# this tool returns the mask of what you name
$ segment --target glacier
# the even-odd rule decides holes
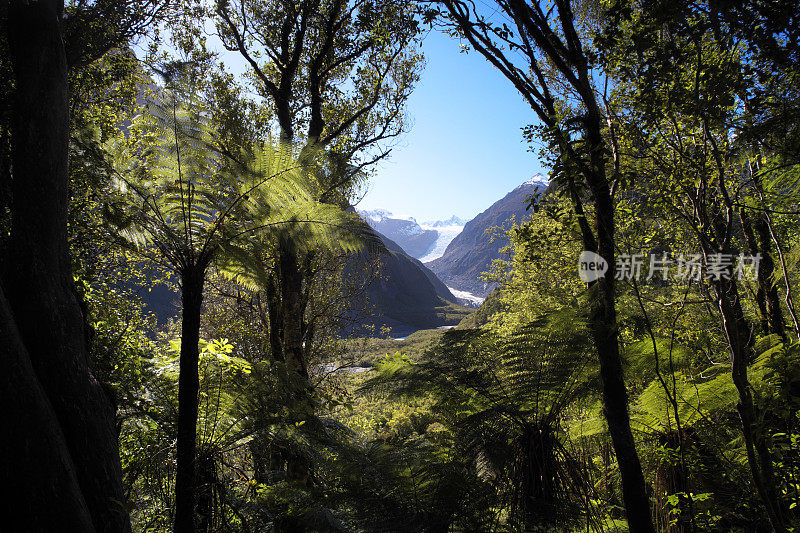
[[[464,224],[438,225],[428,223],[420,227],[427,229],[435,230],[438,235],[436,240],[432,246],[425,255],[419,258],[423,263],[432,261],[442,256],[450,242],[464,229]]]

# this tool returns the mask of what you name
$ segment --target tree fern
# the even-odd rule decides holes
[[[489,330],[455,330],[447,333],[440,345],[417,365],[391,359],[379,367],[379,373],[367,387],[384,387],[400,395],[431,394],[435,400],[434,408],[453,435],[453,455],[470,459],[477,477],[495,489],[497,511],[505,516],[506,527],[529,530],[565,527],[573,520],[584,519],[594,522],[594,513],[586,513],[589,498],[583,466],[573,456],[561,425],[574,402],[596,386],[596,370],[593,364],[586,364],[592,349],[581,318],[572,311],[541,317],[508,337],[499,338]]]
[[[207,270],[216,259],[222,271],[235,278],[245,278],[246,267],[252,266],[243,252],[251,242],[268,234],[288,236],[301,246],[358,249],[361,243],[352,229],[351,218],[340,209],[314,201],[313,154],[305,153],[301,160],[291,145],[261,146],[245,161],[232,160],[216,149],[213,128],[186,73],[179,72],[147,105],[147,111],[135,120],[128,139],[107,146],[113,157],[114,186],[108,197],[106,212],[121,242],[175,273],[180,278],[182,306],[178,411],[175,532],[193,531],[195,527],[195,473],[200,363],[200,315]],[[264,277],[263,271],[252,271],[248,277],[256,280]]]

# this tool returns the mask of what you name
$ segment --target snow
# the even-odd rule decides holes
[[[479,305],[483,302],[485,298],[479,297],[467,291],[463,291],[448,287],[451,293],[457,298],[461,299],[466,300],[474,304]]]
[[[438,228],[450,226],[464,226],[466,222],[455,215],[446,220],[439,220],[435,221],[423,222],[421,224],[422,227]]]
[[[358,212],[369,221],[372,221],[377,223],[382,221],[382,220],[391,216],[391,213],[385,210],[375,209],[376,210],[362,211]]]
[[[549,184],[549,180],[547,176],[543,175],[544,174],[536,173],[532,178],[525,182],[525,184],[538,185],[542,185],[546,186]]]
[[[397,215],[383,209],[375,209],[371,210],[359,211],[360,214],[368,219],[377,223],[384,221],[386,219],[393,219],[416,223],[418,223],[414,217],[407,215]]]
[[[431,247],[420,260],[424,263],[441,257],[449,244],[463,229],[465,222],[456,216],[452,216],[448,219],[425,222],[420,225],[414,217],[407,215],[397,215],[383,209],[376,209],[359,212],[371,226],[392,221],[397,221],[394,225],[394,232],[409,236],[417,235],[426,230],[431,230],[437,232],[437,238]]]
[[[406,223],[401,226],[398,230],[398,233],[409,236],[417,235],[422,233],[423,229],[414,221],[413,223],[400,219],[401,220]]]
[[[549,184],[549,178],[543,174],[537,173],[527,181],[519,185],[515,190],[524,187],[528,186],[533,185],[539,188],[541,193]]]
[[[431,229],[437,231],[438,235],[436,240],[430,250],[419,260],[424,263],[432,261],[442,256],[450,243],[464,228],[464,224],[458,225],[452,225],[444,226],[426,225],[421,227],[424,229]]]

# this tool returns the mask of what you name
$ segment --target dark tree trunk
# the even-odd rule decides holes
[[[558,489],[558,473],[555,468],[556,461],[554,436],[550,427],[546,426],[531,425],[525,428],[518,440],[520,463],[521,490],[520,495],[521,499],[520,506],[523,513],[523,519],[526,529],[534,530],[542,524],[542,519],[552,512]]]
[[[196,490],[195,463],[199,392],[199,349],[200,323],[205,273],[205,264],[188,266],[181,275],[182,307],[182,317],[178,404],[177,447],[177,456],[175,492],[175,518],[174,529],[175,533],[194,533]]]
[[[296,244],[289,236],[282,236],[279,245],[279,269],[281,284],[280,309],[283,357],[287,370],[299,379],[296,396],[288,401],[293,412],[301,419],[313,415],[313,409],[310,391],[307,386],[309,376],[305,359],[304,344],[303,289],[304,273],[298,260],[298,252]],[[309,486],[311,465],[308,459],[302,454],[286,451],[286,480],[300,487]],[[285,517],[277,523],[277,530],[283,533],[301,533],[306,530],[301,520],[296,517]]]
[[[274,108],[280,131],[280,140],[287,143],[292,143],[294,139],[293,113],[291,108],[292,88],[294,73],[282,73],[280,83],[273,94]]]
[[[761,319],[761,329],[764,334],[776,334],[785,339],[785,330],[779,295],[777,289],[772,282],[775,266],[772,256],[772,242],[768,226],[763,214],[758,215],[753,220],[742,210],[740,214],[743,230],[750,254],[754,256],[760,254],[760,262],[758,271],[756,301]]]
[[[755,355],[753,350],[754,332],[744,314],[737,282],[731,273],[709,280],[716,297],[722,321],[722,326],[729,347],[732,379],[739,397],[737,408],[740,418],[748,463],[758,493],[766,510],[773,531],[780,533],[786,532],[786,513],[776,488],[772,458],[764,435],[766,427],[760,426],[758,408],[754,402],[748,376],[748,369]],[[720,174],[718,180],[724,205],[724,216],[722,210],[711,211],[709,228],[712,235],[700,235],[700,245],[707,265],[712,254],[730,254],[729,230],[732,224],[734,207],[725,187],[725,177],[722,171],[722,160],[713,141],[713,136],[709,135]],[[763,216],[768,220],[768,213],[762,212]]]
[[[0,289],[0,364],[4,370],[0,373],[0,402],[3,407],[3,436],[0,440],[0,478],[15,486],[2,500],[1,510],[5,526],[11,531],[48,532],[53,531],[77,531],[89,533],[96,531],[78,483],[74,466],[62,432],[51,405],[35,374],[26,349],[23,345],[1,287]]]
[[[615,281],[614,224],[613,205],[607,185],[601,184],[595,192],[595,210],[597,218],[598,254],[608,262],[608,273],[597,281],[592,299],[588,322],[599,359],[604,413],[620,470],[624,503],[630,532],[654,532],[651,516],[649,496],[630,425],[628,398],[617,337],[617,323],[615,303]]]
[[[596,251],[608,264],[607,273],[596,281],[591,298],[588,323],[598,355],[602,385],[603,408],[620,470],[624,503],[628,525],[631,533],[650,533],[655,531],[652,521],[649,494],[631,430],[627,391],[618,341],[615,276],[616,267],[615,246],[615,209],[606,169],[608,163],[606,141],[603,135],[603,116],[597,103],[585,59],[578,67],[579,91],[588,109],[586,116],[586,139],[590,147],[589,168],[584,175],[591,191],[595,213]],[[593,244],[589,238],[583,237],[587,246]],[[576,34],[573,39],[579,40]]]
[[[296,245],[292,239],[287,237],[280,240],[280,270],[282,294],[280,299],[283,336],[282,340],[284,360],[288,368],[306,380],[308,376],[304,354],[303,315],[303,272],[298,261],[298,253]]]
[[[272,357],[274,361],[285,362],[284,337],[284,324],[287,313],[283,305],[283,298],[287,291],[287,286],[281,274],[281,268],[287,268],[286,264],[291,265],[291,260],[284,260],[286,250],[279,246],[279,260],[276,275],[271,275],[266,286],[269,326],[269,340]],[[268,437],[263,430],[259,429],[249,445],[254,467],[255,478],[258,483],[271,484],[283,478],[287,470],[284,450],[271,446]],[[288,399],[287,405],[293,405],[293,399]],[[279,529],[281,524],[277,524]]]
[[[14,259],[4,265],[6,295],[21,338],[39,382],[53,409],[70,456],[79,488],[97,532],[130,532],[130,522],[125,510],[113,404],[92,372],[84,330],[84,318],[76,297],[68,253],[67,237],[69,120],[66,63],[59,22],[61,3],[51,0],[28,2],[17,0],[10,3],[8,14],[8,39],[16,85],[12,129],[12,225],[8,257]],[[40,490],[51,490],[53,502],[62,498],[55,487],[44,487]],[[17,435],[28,440],[33,436]]]
[[[279,240],[279,263],[278,267],[280,319],[280,338],[283,360],[289,369],[294,371],[304,378],[308,377],[303,349],[303,315],[302,294],[304,273],[301,268],[297,246],[290,235],[282,235]],[[276,98],[275,103],[283,141],[292,142],[293,134],[291,115],[289,107],[289,87],[280,98]]]
[[[772,241],[767,221],[762,213],[754,223],[761,253],[760,267],[758,273],[758,280],[759,288],[765,292],[765,302],[769,332],[785,338],[785,331],[783,313],[781,308],[780,299],[777,287],[773,283],[773,278],[775,267],[773,256]]]
[[[732,380],[737,390],[739,397],[737,408],[742,424],[743,437],[749,466],[753,479],[774,531],[779,532],[786,532],[783,506],[777,494],[776,489],[772,459],[761,429],[757,425],[759,419],[748,377],[748,367],[752,359],[752,332],[743,312],[735,279],[720,279],[712,282],[722,319],[722,324],[730,349]]]
[[[267,300],[269,324],[269,337],[271,353],[272,358],[276,361],[284,361],[282,343],[283,332],[280,309],[280,298],[278,294],[278,281],[274,275],[269,277],[267,288]]]

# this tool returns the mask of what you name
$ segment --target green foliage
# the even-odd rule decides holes
[[[214,132],[194,91],[182,82],[176,86],[163,89],[163,97],[153,97],[148,104],[148,112],[135,119],[128,139],[111,143],[107,149],[113,154],[114,192],[107,202],[106,214],[118,229],[120,239],[159,265],[178,271],[197,262],[206,263],[220,251],[226,252],[221,268],[224,273],[243,284],[254,286],[265,273],[248,257],[247,246],[259,234],[294,233],[307,249],[359,250],[362,246],[350,217],[334,206],[315,201],[311,158],[300,161],[296,149],[288,145],[262,145],[244,162],[231,160],[216,148]]]
[[[432,409],[445,429],[441,438],[436,432],[430,438],[445,445],[446,454],[454,462],[468,461],[477,479],[496,493],[493,507],[482,511],[495,513],[495,518],[509,527],[532,527],[536,524],[563,524],[582,515],[586,504],[585,473],[572,454],[561,425],[573,403],[593,388],[596,379],[592,365],[578,365],[590,347],[580,317],[564,313],[542,317],[505,338],[487,330],[450,330],[440,344],[417,364],[398,353],[376,366],[377,375],[366,384],[369,390],[386,387],[403,397],[433,397]],[[470,508],[470,502],[460,502],[459,508]]]
[[[342,268],[351,253],[375,246],[356,219],[341,210],[407,125],[403,109],[420,70],[418,8],[407,2],[270,1],[193,4],[168,21],[174,41],[190,60],[162,66],[164,86],[153,85],[129,45],[170,12],[166,3],[67,2],[63,28],[68,57],[71,106],[69,241],[76,293],[85,314],[95,373],[116,405],[121,461],[135,531],[169,531],[173,523],[179,333],[175,322],[157,325],[140,296],[198,264],[206,278],[199,361],[197,499],[203,531],[371,531],[375,532],[625,530],[620,477],[607,430],[587,312],[595,296],[575,273],[584,227],[595,215],[586,169],[599,161],[612,189],[617,253],[670,254],[752,250],[746,219],[764,224],[756,239],[775,266],[767,279],[742,280],[723,294],[709,279],[618,281],[616,332],[623,360],[631,423],[650,492],[653,519],[661,531],[757,531],[766,521],[742,430],[742,400],[751,394],[760,463],[774,470],[773,485],[787,522],[796,529],[800,510],[800,350],[791,310],[800,270],[800,241],[796,221],[800,201],[797,9],[792,2],[716,4],[692,1],[637,3],[624,0],[571,6],[601,108],[586,109],[562,70],[537,56],[514,76],[552,89],[542,122],[522,132],[552,170],[548,194],[531,200],[531,217],[511,223],[507,260],[497,261],[483,279],[501,284],[474,315],[444,303],[437,312],[458,329],[418,331],[403,339],[344,337],[353,320],[351,296],[361,290]],[[270,292],[279,241],[292,242],[304,269],[309,380],[273,354]],[[10,104],[14,86],[6,83],[0,93],[0,251],[11,227]],[[224,43],[250,59],[247,77],[233,76],[217,65],[201,31],[209,15]],[[737,387],[731,373],[732,340],[721,303],[740,305],[746,385]],[[529,53],[528,32],[491,22],[480,28],[515,54]],[[759,298],[774,289],[786,331],[758,335],[764,312]],[[604,124],[591,143],[586,126],[595,110]],[[303,482],[287,478],[288,465],[309,467]],[[530,5],[549,24],[561,10]],[[278,130],[298,143],[273,142],[271,132]],[[293,72],[281,54],[298,54]],[[0,72],[13,77],[4,55]]]

